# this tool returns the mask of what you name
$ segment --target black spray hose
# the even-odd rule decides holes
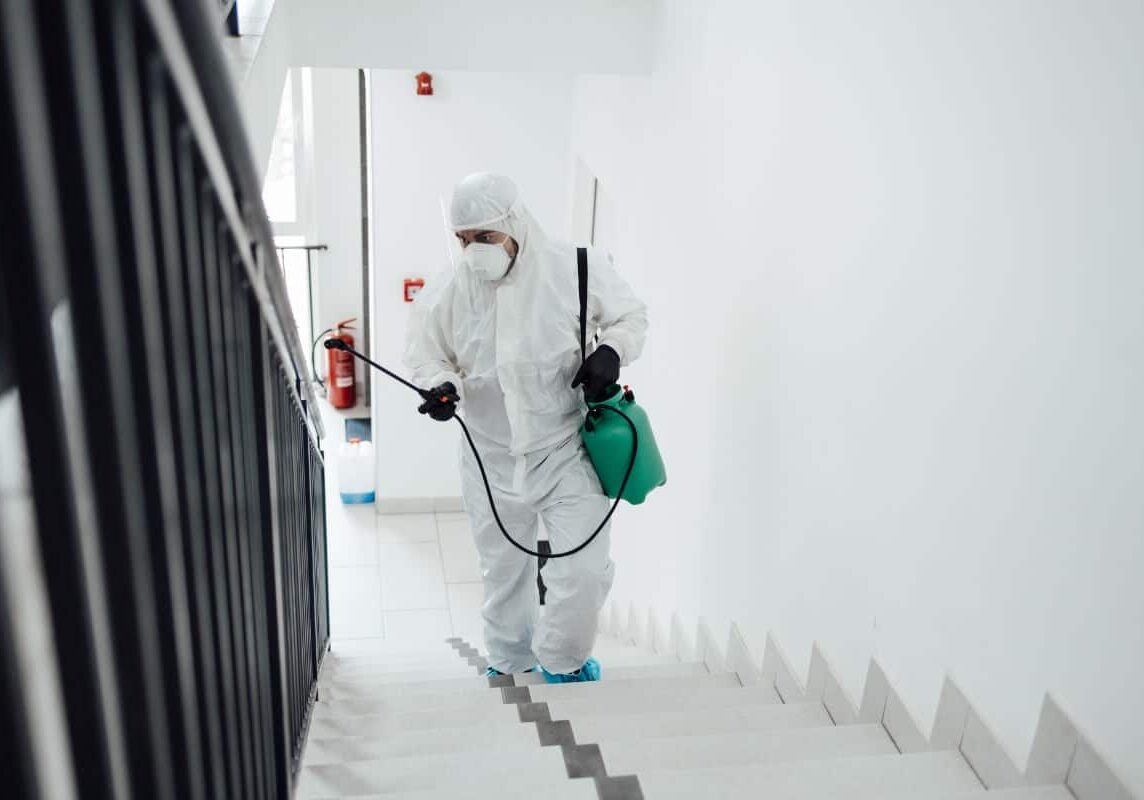
[[[312,344],[311,353],[311,365],[314,377],[315,380],[323,387],[325,387],[325,382],[321,377],[316,365],[315,358],[316,348],[320,340],[328,333],[333,333],[335,329],[329,328],[321,332]]]
[[[610,521],[621,500],[635,466],[638,449],[638,430],[629,416],[613,406],[595,406],[590,412],[604,410],[617,414],[629,425],[633,439],[632,455],[615,501],[601,523],[585,541],[573,549],[559,553],[542,553],[529,549],[515,540],[508,532],[499,515],[484,465],[467,425],[458,415],[453,417],[460,426],[477,463],[494,518],[502,534],[515,548],[533,557],[550,559],[567,557],[576,554],[591,544]],[[425,400],[432,399],[433,393],[417,386],[347,345],[341,339],[329,339],[324,342],[325,348],[342,350],[349,353],[396,381],[416,392]]]

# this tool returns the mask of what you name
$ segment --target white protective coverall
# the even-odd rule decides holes
[[[581,391],[570,386],[581,363],[576,246],[549,239],[519,199],[515,185],[502,175],[478,174],[465,179],[455,189],[449,218],[452,230],[491,230],[509,234],[520,247],[509,273],[497,282],[482,279],[465,264],[429,285],[417,296],[409,326],[405,362],[418,386],[433,387],[452,381],[460,394],[459,412],[469,427],[485,464],[501,518],[512,537],[535,551],[539,519],[543,520],[553,552],[562,552],[583,543],[605,516],[610,506],[578,435],[586,410]],[[547,590],[544,616],[540,619],[535,560],[505,541],[492,514],[476,462],[462,440],[462,491],[479,555],[485,593],[482,614],[490,666],[504,673],[523,672],[539,663],[551,673],[575,673],[592,653],[600,611],[613,581],[609,530],[604,529],[591,545],[571,557],[548,560],[543,573]],[[617,352],[624,366],[640,356],[647,329],[646,308],[603,254],[589,249],[588,338],[591,353],[593,334]]]

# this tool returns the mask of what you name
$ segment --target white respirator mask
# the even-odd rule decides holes
[[[476,274],[485,280],[495,281],[504,277],[512,264],[513,259],[502,244],[489,244],[474,242],[464,248],[462,254],[462,261]]]

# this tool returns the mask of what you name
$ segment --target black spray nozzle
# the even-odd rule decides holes
[[[416,392],[425,399],[432,395],[426,391],[379,364],[348,345],[344,340],[337,338],[331,338],[324,341],[324,346],[329,350],[339,350],[350,354]]]

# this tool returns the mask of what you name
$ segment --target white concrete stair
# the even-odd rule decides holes
[[[988,791],[958,750],[901,754],[883,724],[836,725],[822,701],[785,704],[770,684],[744,685],[735,671],[712,671],[702,661],[682,661],[615,639],[601,638],[595,653],[604,671],[600,683],[547,684],[539,673],[512,675],[513,688],[493,688],[455,647],[389,652],[331,653],[325,660],[295,796],[301,800],[348,798],[443,800],[455,798],[543,798],[547,800],[655,800],[659,798],[765,798],[769,800],[1075,800],[1063,786]]]
[[[594,696],[589,689],[573,699],[556,698],[547,700],[553,719],[576,720],[582,718],[622,715],[640,712],[675,711],[698,711],[706,709],[775,704],[781,704],[781,699],[772,688],[763,686],[735,688],[699,688],[673,693],[660,691],[644,694],[635,694],[605,699]]]
[[[441,754],[516,748],[534,748],[538,746],[538,736],[534,727],[523,725],[515,719],[508,722],[488,723],[458,727],[440,727],[425,729],[404,729],[397,735],[329,736],[316,736],[312,733],[307,742],[304,758],[305,765],[312,766],[425,754]]]
[[[598,698],[624,698],[634,696],[669,696],[683,692],[719,689],[742,689],[742,683],[735,673],[726,672],[679,676],[647,677],[628,679],[613,679],[608,681],[554,684],[542,683],[530,686],[529,690],[534,702],[541,702],[591,697]]]
[[[436,711],[443,714],[455,710],[478,708],[496,708],[504,703],[497,692],[474,691],[470,693],[422,694],[404,695],[400,694],[350,700],[322,700],[315,705],[314,719],[324,719],[424,711]]]
[[[607,705],[617,711],[624,708],[652,708],[679,696],[695,698],[708,696],[713,692],[743,690],[740,681],[734,673],[708,674],[687,676],[622,680],[595,683],[545,684],[527,687],[534,702],[587,702]],[[402,690],[402,685],[382,686],[361,694],[330,689],[315,709],[315,719],[434,709],[444,712],[454,708],[489,707],[504,703],[500,691],[489,690],[476,684],[469,691],[452,685],[440,691],[419,690],[408,692]]]
[[[344,683],[402,684],[477,678],[481,675],[475,667],[466,665],[462,668],[450,668],[392,671],[388,671],[376,669],[324,670],[319,678],[319,687]]]
[[[339,675],[320,678],[323,700],[357,699],[372,696],[380,697],[393,694],[471,692],[488,687],[488,679],[471,671],[461,678],[446,674],[439,677],[431,675],[420,681],[417,674],[408,675],[409,680],[399,681],[391,675]],[[671,663],[609,669],[602,677],[602,683],[620,680],[644,680],[654,678],[672,678],[708,675],[707,667],[701,663]],[[545,680],[539,672],[513,675],[516,685],[545,685]]]
[[[597,741],[609,774],[634,774],[649,770],[667,769],[676,770],[714,766],[755,765],[863,756],[897,755],[897,749],[881,725],[855,725],[849,726],[713,734],[645,739],[610,740],[606,738]]]
[[[586,742],[595,742],[674,737],[690,737],[698,735],[833,726],[833,722],[822,703],[798,703],[794,704],[770,704],[684,711],[654,711],[640,713],[577,717],[575,721],[575,731],[578,738]]]
[[[542,793],[532,795],[536,788],[524,783],[516,785],[509,783],[497,798],[521,798],[540,800],[598,800],[599,796],[593,781],[587,780],[565,780],[561,782],[545,784]],[[458,800],[458,798],[476,798],[476,795],[458,794],[455,787],[378,794],[353,794],[354,800]],[[342,800],[346,795],[313,795],[305,800]],[[515,789],[528,794],[508,794]],[[1047,800],[1057,800],[1055,797]]]
[[[975,792],[983,788],[976,776],[958,752],[947,752],[904,755],[898,754],[749,766],[725,766],[683,769],[642,770],[638,776],[645,798],[765,798],[769,800],[876,800],[898,796],[927,800],[936,793]]]
[[[1075,796],[1063,785],[1028,787],[1008,789],[980,790],[969,792],[945,793],[933,793],[926,796],[926,800],[1076,800]],[[888,796],[888,800],[907,800],[907,796],[903,795]]]
[[[447,754],[427,754],[303,767],[300,773],[295,797],[300,800],[324,796],[354,796],[373,793],[380,794],[449,787],[470,797],[504,796],[505,787],[528,787],[538,791],[547,786],[558,786],[567,782],[564,760],[559,748],[522,747],[505,747],[498,750]]]
[[[627,680],[672,677],[683,677],[708,674],[710,671],[706,665],[700,662],[659,661],[652,663],[639,662],[626,665],[609,665],[601,672],[601,683],[617,680]],[[541,672],[514,674],[515,685],[544,685],[546,682]]]
[[[309,737],[328,737],[394,736],[408,730],[432,730],[442,728],[490,725],[500,723],[520,724],[517,709],[512,705],[478,706],[453,710],[446,714],[434,709],[399,713],[386,713],[366,715],[339,716],[335,714],[318,714],[322,703],[317,703],[309,733]]]

